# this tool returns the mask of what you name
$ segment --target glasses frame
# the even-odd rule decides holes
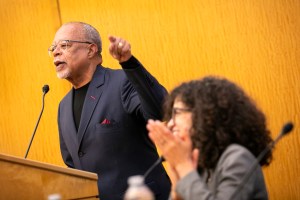
[[[192,109],[188,108],[175,108],[177,107],[174,108],[173,106],[171,116],[174,123],[175,123],[175,119],[176,115],[183,113],[187,113],[192,111]]]
[[[62,50],[66,50],[68,46],[68,44],[69,42],[74,43],[82,43],[89,44],[93,44],[92,42],[86,41],[69,40],[61,40],[55,45],[51,45],[48,49],[48,53],[51,58],[53,54],[53,53],[57,47],[59,43],[64,42],[66,42],[67,46],[66,44],[67,47],[64,49]]]

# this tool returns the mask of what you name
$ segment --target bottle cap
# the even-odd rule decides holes
[[[48,200],[61,200],[61,195],[59,194],[52,194],[48,195]]]
[[[134,175],[136,176],[132,176],[128,178],[128,184],[131,185],[140,185],[144,183],[144,177],[140,175]]]

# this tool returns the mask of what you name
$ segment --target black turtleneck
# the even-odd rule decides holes
[[[86,94],[88,89],[89,83],[79,88],[75,89],[73,87],[73,115],[75,123],[76,129],[78,130],[80,122],[81,115],[84,102]]]

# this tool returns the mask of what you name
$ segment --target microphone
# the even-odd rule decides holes
[[[39,117],[33,132],[30,142],[28,147],[24,158],[26,159],[30,149],[32,142],[36,132],[38,126],[44,109],[44,102],[45,96],[49,90],[49,85],[44,85],[42,89],[43,93],[42,102],[42,109],[40,113]]]
[[[259,164],[260,162],[268,152],[272,150],[279,140],[284,136],[291,132],[293,128],[293,124],[291,122],[287,122],[283,127],[281,131],[274,141],[273,141],[258,155],[256,160],[251,166],[249,169],[249,170],[242,179],[239,185],[229,199],[231,199],[233,200],[237,198],[237,194],[241,191],[246,183],[247,182],[254,171]]]
[[[47,94],[49,90],[49,85],[44,85],[42,89],[42,90],[45,96],[46,92]]]
[[[144,181],[148,175],[161,163],[165,161],[165,158],[162,156],[160,156],[152,166],[148,169],[144,175]]]

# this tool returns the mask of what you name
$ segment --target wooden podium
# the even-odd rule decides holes
[[[23,200],[30,199],[47,200],[49,195],[54,194],[60,194],[63,200],[72,199],[72,200],[79,199],[98,199],[97,174],[74,169],[66,168],[44,163],[3,154],[0,154],[0,199],[11,200],[18,199]]]

